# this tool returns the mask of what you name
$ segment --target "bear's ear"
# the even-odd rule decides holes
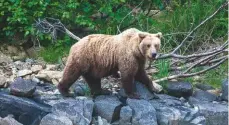
[[[156,38],[157,37],[161,39],[162,38],[162,34],[163,33],[159,32],[156,34]]]
[[[140,39],[141,42],[146,36],[147,35],[143,33],[139,33],[138,35]]]

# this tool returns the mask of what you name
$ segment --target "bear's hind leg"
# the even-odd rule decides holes
[[[78,79],[81,74],[80,75],[79,69],[78,71],[75,67],[74,69],[73,66],[69,66],[67,64],[64,70],[63,76],[60,82],[57,87],[58,87],[59,92],[63,95],[66,96],[72,96],[74,95],[69,93],[69,89],[74,82]]]
[[[91,92],[91,95],[95,95],[94,96],[103,94],[107,95],[111,93],[107,90],[107,91],[102,89],[101,86],[101,79],[99,78],[95,78],[88,74],[86,74],[82,76],[84,77],[84,78],[90,88]]]

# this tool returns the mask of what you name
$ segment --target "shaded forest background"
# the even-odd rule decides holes
[[[165,53],[170,51],[180,43],[192,29],[202,22],[206,18],[214,12],[225,0],[141,0],[60,0],[56,1],[46,0],[0,0],[0,43],[4,43],[16,45],[21,45],[28,48],[35,46],[39,43],[44,48],[39,51],[39,56],[43,57],[45,61],[53,63],[58,62],[63,56],[67,55],[71,45],[77,42],[62,32],[56,32],[57,38],[53,38],[52,35],[39,32],[35,27],[36,21],[48,17],[59,19],[65,26],[68,29],[77,36],[82,37],[93,33],[116,34],[128,28],[134,27],[144,31],[153,33],[160,32],[164,33],[163,34],[161,53]],[[188,40],[193,42],[187,45],[179,51],[182,53],[192,53],[200,51],[204,51],[222,44],[228,37],[228,10],[226,8],[221,11],[212,19],[196,30]],[[205,74],[207,80],[214,85],[216,82],[227,74],[227,63],[223,63],[219,68],[213,72],[209,72]],[[156,62],[161,70],[157,77],[162,77],[168,75],[167,67],[168,63],[165,61]],[[216,76],[219,78],[215,80],[211,78]]]

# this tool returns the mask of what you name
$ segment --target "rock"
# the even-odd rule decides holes
[[[205,102],[195,102],[192,104],[196,107],[198,107],[199,111],[206,119],[206,124],[209,125],[227,125],[228,121],[228,105],[219,104],[215,103]]]
[[[121,108],[120,115],[119,125],[131,125],[131,121],[133,113],[132,109],[128,106],[125,106]]]
[[[76,96],[84,96],[88,94],[89,94],[90,90],[87,85],[87,84],[81,81],[76,81],[73,86],[74,90],[75,97]]]
[[[47,105],[43,105],[35,102],[31,100],[26,98],[9,95],[2,93],[0,93],[0,116],[6,117],[9,113],[10,114],[14,115],[16,120],[24,125],[38,125],[42,117],[51,112],[51,107]]]
[[[3,65],[9,64],[13,61],[12,60],[9,56],[7,56],[1,52],[0,53],[0,63],[1,65],[5,64]]]
[[[217,100],[217,96],[211,93],[201,90],[195,90],[194,94],[193,92],[193,97],[201,101],[207,101],[211,102]]]
[[[228,101],[228,79],[225,79],[222,83],[222,94],[221,98],[226,101]]]
[[[211,89],[213,90],[208,90],[206,91],[217,96],[220,96],[221,92],[221,90],[219,89]]]
[[[30,63],[31,64],[35,63],[35,60],[30,58],[26,58],[25,61],[26,63]]]
[[[51,81],[53,79],[60,79],[62,77],[63,71],[52,71],[46,70],[42,70],[36,75],[34,76],[40,79],[46,80],[47,81]]]
[[[32,74],[32,71],[27,69],[22,69],[24,70],[19,70],[17,74],[17,77],[20,77]]]
[[[37,78],[35,77],[34,76],[31,80],[36,83],[39,83],[41,81]]]
[[[5,87],[5,86],[7,79],[2,75],[0,75],[0,88]]]
[[[31,69],[31,63],[24,62],[20,61],[16,61],[13,63],[16,69],[21,70],[27,69],[27,70]]]
[[[92,120],[92,125],[111,125],[111,124],[109,124],[107,120],[101,117],[101,116],[95,117],[93,118],[93,120]],[[113,125],[113,124],[112,125]]]
[[[57,70],[57,65],[49,64],[48,65],[47,63],[46,68],[45,70],[49,70],[54,71],[52,70]]]
[[[197,88],[202,90],[205,91],[215,89],[213,87],[207,84],[206,84],[199,83],[195,85],[196,87]]]
[[[32,82],[32,80],[25,80],[20,77],[18,78],[12,83],[11,82],[10,89],[10,93],[17,96],[22,96],[31,97],[35,91],[36,87],[36,83]]]
[[[160,98],[159,99],[153,100],[150,102],[154,101],[153,102],[155,101],[155,103],[162,103],[163,105],[170,106],[184,106],[183,102],[178,98],[164,94],[158,94],[156,95]]]
[[[109,123],[114,121],[118,119],[120,110],[121,110],[121,103],[117,97],[116,96],[100,95],[102,96],[97,96],[94,101],[95,103],[95,113],[103,118],[105,118]]]
[[[4,118],[1,118],[0,116],[0,125],[24,125],[20,123],[13,118],[9,116],[8,116]]]
[[[31,69],[33,73],[36,73],[42,70],[44,68],[40,65],[32,65]]]
[[[58,85],[59,83],[60,82],[56,79],[53,79],[51,80],[54,85]]]
[[[92,100],[84,97],[78,97],[75,99],[65,99],[61,101],[60,102],[53,105],[52,112],[55,114],[68,117],[72,122],[75,125],[88,125],[90,124],[92,119],[92,115],[94,104]]]
[[[135,81],[136,85],[136,94],[137,92],[138,96],[139,94],[141,99],[150,100],[156,97],[155,96],[155,95],[147,89],[144,85],[139,82]],[[119,92],[119,95],[123,97],[127,97],[123,88],[121,88]]]
[[[42,118],[41,123],[40,121],[40,125],[73,125],[72,121],[67,117],[65,116],[61,116],[54,114],[51,113]]]
[[[191,96],[193,92],[193,88],[191,83],[187,82],[170,82],[169,84],[168,82],[167,90],[168,94],[173,96],[180,97],[187,97]]]
[[[198,108],[191,108],[186,106],[184,102],[182,102],[179,98],[173,97],[166,95],[162,94],[158,94],[159,99],[151,100],[150,102],[156,110],[156,114],[158,123],[160,125],[198,125],[205,125],[204,123],[206,122],[205,118],[199,113],[198,112]]]
[[[144,100],[130,99],[128,97],[127,101],[128,107],[129,105],[131,109],[132,109],[134,113],[132,117],[132,125],[157,125],[156,111],[155,109],[148,101]]]

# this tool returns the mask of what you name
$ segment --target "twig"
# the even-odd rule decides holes
[[[210,67],[205,69],[198,72],[187,74],[182,74],[174,75],[170,76],[155,80],[152,82],[157,82],[155,83],[161,82],[167,80],[169,80],[179,78],[189,77],[201,74],[212,69],[216,68],[217,67],[228,59],[228,57],[225,57],[224,59],[214,65],[213,65]]]
[[[182,41],[180,44],[181,45],[179,45],[170,53],[161,55],[156,59],[161,59],[171,57],[177,57],[181,56],[179,55],[174,54],[181,48],[189,37],[190,35],[191,37],[191,34],[197,30],[197,29],[208,21],[212,18],[222,9],[228,5],[228,2],[227,1],[222,5],[211,15],[203,21],[198,25],[191,31],[189,33]]]

